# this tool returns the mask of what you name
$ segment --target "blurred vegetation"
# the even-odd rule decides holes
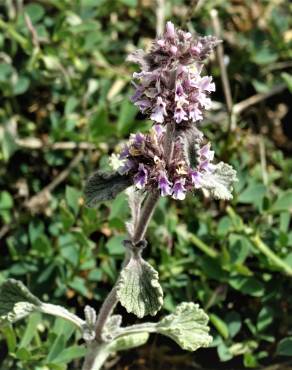
[[[231,163],[238,171],[239,181],[236,187],[233,201],[228,204],[203,198],[199,193],[183,202],[161,199],[148,233],[149,245],[145,255],[158,270],[165,293],[164,311],[171,311],[176,304],[186,300],[199,302],[210,314],[214,346],[189,355],[166,339],[154,336],[147,345],[121,355],[119,365],[112,363],[113,369],[195,369],[233,369],[258,368],[274,364],[273,369],[291,369],[292,343],[292,237],[291,224],[292,202],[292,128],[291,124],[292,58],[292,7],[287,0],[220,0],[193,2],[178,0],[165,1],[143,0],[41,0],[37,1],[1,0],[0,5],[0,162],[0,234],[1,238],[0,283],[8,277],[22,279],[40,299],[66,305],[80,314],[85,304],[98,307],[116,279],[123,254],[121,243],[125,236],[124,220],[129,216],[125,198],[122,194],[112,202],[101,204],[96,211],[83,207],[82,191],[85,179],[94,169],[107,167],[109,156],[116,151],[132,132],[147,129],[149,124],[130,102],[132,66],[124,63],[128,52],[138,47],[147,47],[161,21],[158,5],[165,4],[164,15],[177,25],[202,34],[213,33],[210,11],[214,8],[218,10],[228,75],[235,107],[231,125],[227,112],[218,61],[214,57],[206,68],[214,77],[217,88],[214,98],[216,104],[203,123],[203,129],[216,151],[217,158]],[[26,323],[0,329],[0,369],[55,370],[80,368],[79,358],[84,354],[83,344],[68,323],[35,314]],[[255,105],[244,100],[257,94],[258,101]],[[128,322],[134,322],[136,318],[126,315]]]

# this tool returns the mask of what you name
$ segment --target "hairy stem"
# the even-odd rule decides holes
[[[117,286],[115,285],[105,300],[99,312],[96,325],[96,340],[88,344],[88,350],[82,370],[99,370],[109,355],[109,351],[106,351],[106,347],[102,340],[101,336],[103,328],[118,302],[117,293]],[[136,225],[132,241],[135,244],[139,243],[143,239],[160,195],[158,189],[157,191],[149,193],[144,203],[138,219]],[[170,122],[167,125],[164,146],[164,150],[167,166],[170,163],[173,155],[175,127],[174,123]],[[127,256],[126,254],[124,264],[127,260]],[[152,328],[148,330],[154,330]]]
[[[144,238],[148,225],[151,219],[155,209],[155,207],[159,198],[159,191],[157,191],[149,194],[146,199],[141,212],[140,217],[137,223],[132,242],[136,244]],[[164,154],[166,162],[168,166],[173,156],[174,142],[175,124],[172,122],[167,122],[166,132],[164,146]]]
[[[98,346],[97,347],[96,342],[95,342],[88,344],[88,353],[85,359],[85,361],[83,365],[82,370],[99,370],[107,359],[109,357],[110,353],[107,349],[105,344],[102,344]]]
[[[141,212],[140,217],[135,230],[133,237],[133,243],[135,244],[142,240],[143,239],[147,229],[149,223],[154,212],[155,207],[157,202],[159,198],[159,192],[157,191],[149,194],[146,199]]]
[[[66,309],[64,307],[47,303],[42,303],[40,307],[40,311],[43,313],[55,316],[60,317],[71,322],[78,327],[79,330],[81,331],[85,323],[85,321],[84,321],[74,314],[70,312]]]
[[[116,284],[112,289],[111,291],[106,298],[100,310],[97,318],[96,327],[96,339],[97,341],[101,341],[101,335],[103,328],[106,323],[107,320],[111,315],[114,309],[118,302],[118,300],[116,290]]]

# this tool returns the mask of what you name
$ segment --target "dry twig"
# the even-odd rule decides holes
[[[235,120],[233,114],[233,107],[231,91],[226,66],[224,60],[224,48],[221,42],[216,48],[216,52],[219,64],[222,83],[226,104],[229,120],[229,130],[233,131],[235,128]],[[220,39],[221,37],[221,28],[218,16],[218,13],[216,9],[212,9],[210,13],[211,15],[214,32],[217,38]]]
[[[279,84],[274,87],[269,91],[265,93],[262,93],[256,94],[234,105],[233,109],[233,113],[237,115],[249,107],[258,103],[268,98],[281,92],[286,88],[286,84]]]

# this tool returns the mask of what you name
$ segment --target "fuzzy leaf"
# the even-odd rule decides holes
[[[94,340],[96,335],[95,331],[96,317],[96,313],[95,309],[90,306],[87,305],[84,310],[85,318],[85,324],[83,330],[83,339],[86,341],[90,341]]]
[[[39,308],[41,304],[40,300],[29,292],[22,282],[13,279],[9,279],[0,286],[0,324],[11,323],[15,322],[25,317],[31,313]]]
[[[103,329],[102,335],[102,339],[106,342],[108,342],[112,340],[115,334],[120,327],[122,322],[122,316],[120,315],[112,315],[114,316],[110,316],[105,325]]]
[[[183,148],[184,158],[189,167],[193,167],[193,168],[197,166],[198,162],[198,153],[200,146],[201,141],[202,143],[203,134],[196,127],[192,126],[178,135],[180,136],[183,144]]]
[[[96,207],[97,203],[101,201],[105,201],[113,199],[121,192],[131,185],[132,182],[130,177],[116,173],[103,173],[97,170],[88,180],[85,186],[85,195],[86,205],[89,207]]]
[[[140,346],[141,346],[146,343],[149,337],[149,334],[145,332],[140,332],[142,333],[136,333],[123,336],[115,340],[111,343],[110,344],[108,348],[110,352],[114,352],[126,350]]]
[[[237,181],[236,172],[233,167],[223,162],[221,162],[214,166],[216,167],[212,173],[206,173],[202,175],[202,188],[208,191],[210,195],[217,199],[223,199],[228,200],[232,199],[232,193],[231,193],[233,189],[232,184]]]
[[[194,351],[201,347],[208,347],[212,341],[212,337],[209,335],[208,318],[207,314],[201,309],[200,309],[198,304],[184,302],[177,307],[174,313],[167,316],[157,324],[157,332],[167,336],[174,340],[183,350]]]
[[[141,257],[140,253],[135,254],[133,253],[128,263],[121,272],[118,287],[117,294],[121,304],[126,308],[127,312],[134,313],[137,317],[141,318],[149,314],[153,316],[156,314],[163,304],[163,292],[158,280],[158,272],[148,263]]]

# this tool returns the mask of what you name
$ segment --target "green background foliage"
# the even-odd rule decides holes
[[[114,201],[103,203],[95,210],[85,208],[82,193],[85,179],[95,169],[108,167],[109,156],[120,148],[131,132],[148,130],[150,124],[129,101],[131,90],[130,80],[134,67],[125,63],[126,55],[137,47],[148,47],[157,27],[157,3],[153,0],[47,0],[31,1],[1,0],[0,5],[0,161],[0,203],[1,235],[0,283],[9,277],[22,280],[41,300],[65,305],[80,314],[86,303],[98,308],[117,277],[124,251],[121,243],[126,234],[124,222],[129,213],[124,194],[119,195]],[[228,203],[209,200],[198,194],[189,197],[183,203],[161,198],[148,233],[149,245],[144,255],[158,271],[165,294],[164,313],[171,312],[180,301],[197,301],[209,314],[214,338],[213,347],[187,355],[168,339],[152,336],[147,345],[121,354],[120,363],[112,366],[119,370],[130,364],[136,369],[193,369],[196,362],[201,369],[235,369],[261,367],[274,363],[284,369],[292,354],[291,308],[292,242],[291,220],[292,200],[291,118],[292,54],[291,5],[285,1],[220,1],[201,1],[196,9],[193,1],[173,0],[165,2],[165,16],[177,25],[202,34],[213,33],[210,10],[217,8],[222,29],[227,66],[234,103],[238,103],[256,94],[262,94],[259,104],[248,106],[234,117],[231,131],[226,109],[218,62],[214,57],[205,69],[214,76],[217,88],[214,95],[215,109],[208,113],[203,125],[203,131],[212,142],[218,159],[225,160],[237,169],[239,178],[232,201]],[[50,370],[79,369],[85,347],[70,323],[35,314],[17,326],[0,328],[0,369]],[[134,318],[119,307],[128,322],[136,322]],[[272,97],[265,99],[265,93],[272,93]]]

